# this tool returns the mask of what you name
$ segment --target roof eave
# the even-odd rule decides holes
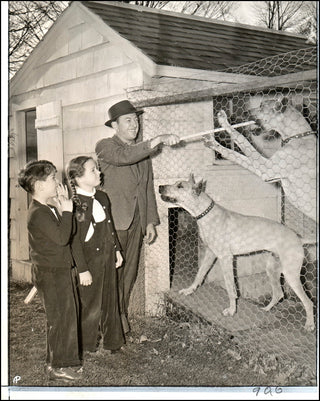
[[[209,70],[199,69],[195,69],[182,67],[162,65],[157,65],[156,71],[154,77],[160,77],[175,78],[205,81],[224,83],[237,83],[250,82],[252,79],[252,75],[225,72]],[[255,79],[259,80],[259,77],[255,77]]]

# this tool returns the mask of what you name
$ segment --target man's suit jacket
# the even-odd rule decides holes
[[[106,138],[99,141],[96,145],[96,152],[103,177],[103,188],[108,195],[111,202],[111,208],[116,230],[125,230],[129,228],[134,216],[136,206],[138,204],[142,231],[145,235],[146,227],[149,223],[159,224],[159,219],[154,190],[152,167],[151,161],[149,156],[154,153],[157,149],[151,149],[149,141],[145,141],[130,145],[126,144],[116,135],[111,138]]]

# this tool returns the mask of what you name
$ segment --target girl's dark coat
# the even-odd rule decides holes
[[[85,239],[91,222],[94,224],[92,220],[93,197],[90,197],[82,195],[78,195],[81,202],[85,209],[85,217],[83,222],[76,224],[76,233],[74,236],[72,243],[72,250],[74,259],[79,273],[89,270],[90,263],[87,259],[84,250]],[[101,241],[111,242],[114,246],[115,251],[122,249],[118,240],[111,213],[111,208],[109,198],[103,191],[97,190],[94,196],[102,206],[106,215],[106,234],[105,238],[100,238]],[[106,259],[107,259],[113,255],[105,255]],[[100,248],[99,243],[96,248]]]

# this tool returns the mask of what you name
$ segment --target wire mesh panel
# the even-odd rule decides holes
[[[195,102],[184,104],[176,104],[165,106],[149,107],[145,109],[143,121],[143,134],[145,139],[155,136],[170,133],[174,133],[180,137],[200,131],[204,131],[212,129],[213,125],[213,116],[212,101],[206,101],[202,102]],[[173,148],[167,147],[163,147],[156,157],[153,158],[153,167],[155,179],[161,179],[162,181],[167,178],[182,177],[187,177],[188,172],[202,170],[204,166],[211,165],[214,157],[213,153],[200,142],[183,142]]]
[[[213,102],[217,117],[215,125],[220,126],[219,121],[229,126],[228,122],[233,125],[241,121],[253,120],[253,124],[230,131],[230,127],[225,131],[217,133],[213,139],[209,138],[208,144],[217,154],[217,160],[227,160],[231,163],[236,163],[260,177],[264,182],[280,182],[284,193],[283,199],[282,221],[308,240],[315,240],[316,230],[316,205],[317,201],[316,182],[316,153],[317,149],[316,134],[316,118],[314,100],[315,82],[304,82],[303,90],[294,88],[274,88],[253,93],[234,93],[230,96],[225,97],[221,96],[214,98]]]
[[[253,63],[246,64],[238,67],[229,68],[225,70],[226,72],[242,74],[248,74],[258,76],[267,76],[269,77],[295,73],[309,70],[316,68],[317,52],[316,46],[312,47],[293,51],[266,58]]]
[[[155,189],[161,223],[158,229],[158,240],[149,247],[144,261],[148,286],[146,290],[146,305],[150,297],[163,306],[162,313],[176,309],[180,318],[189,319],[191,315],[215,327],[232,334],[242,349],[273,355],[277,358],[292,358],[315,372],[316,362],[317,248],[317,206],[316,185],[318,176],[317,153],[317,88],[315,75],[309,74],[316,62],[316,51],[308,49],[264,60],[258,63],[227,71],[233,74],[257,75],[266,78],[267,85],[260,81],[257,89],[248,83],[249,90],[242,84],[229,86],[225,93],[199,93],[187,98],[180,95],[191,90],[189,85],[183,80],[176,86],[172,85],[170,101],[166,105],[161,92],[161,104],[155,105],[155,96],[142,99],[136,91],[138,103],[144,107],[142,126],[144,139],[166,133],[174,133],[184,139],[176,148],[165,147],[153,159]],[[202,133],[209,130],[205,136],[201,135],[188,140],[192,133]],[[273,84],[269,76],[277,77]]]

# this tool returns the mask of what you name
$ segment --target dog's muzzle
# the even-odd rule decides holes
[[[165,195],[161,195],[161,199],[166,202],[175,203],[178,201],[174,198],[172,198],[170,197]]]
[[[162,185],[160,185],[159,188],[159,192],[161,195],[161,199],[165,202],[176,203],[177,201],[176,199],[166,195],[163,193],[166,189],[166,186]]]

